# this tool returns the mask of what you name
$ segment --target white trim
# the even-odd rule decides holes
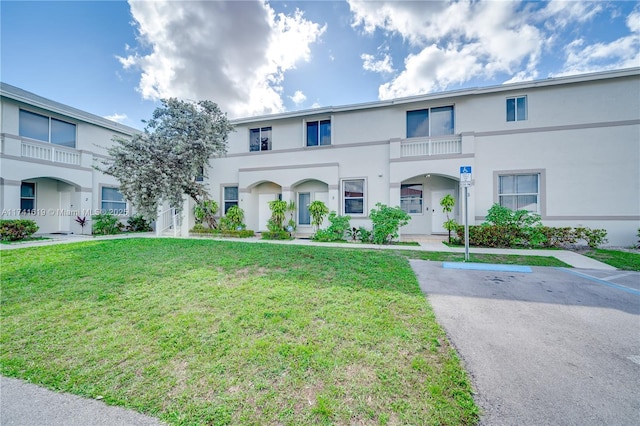
[[[340,179],[340,199],[339,197],[341,215],[347,215],[360,218],[363,217],[368,217],[367,192],[367,177],[353,177],[351,178],[346,178]],[[345,194],[344,183],[348,181],[363,181],[363,213],[345,213],[345,199],[344,192]],[[360,197],[350,197],[353,199],[356,199]]]

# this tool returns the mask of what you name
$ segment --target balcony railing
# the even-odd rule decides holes
[[[401,142],[401,157],[424,156],[431,156],[453,154],[458,154],[462,153],[462,141],[461,136],[451,135],[452,136],[427,138],[406,139]]]
[[[23,140],[21,143],[21,154],[24,157],[64,164],[77,165],[81,165],[81,158],[80,153],[73,149],[50,144],[45,144],[28,142]]]

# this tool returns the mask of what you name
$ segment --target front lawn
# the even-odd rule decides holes
[[[3,251],[0,333],[0,373],[52,388],[94,398],[156,416],[171,424],[398,424],[445,425],[476,424],[479,412],[473,401],[469,381],[420,289],[405,256],[387,251],[326,248],[195,240],[149,239],[121,239]]]
[[[596,249],[591,249],[583,254],[587,256],[622,270],[640,271],[640,254],[636,253],[616,250]]]

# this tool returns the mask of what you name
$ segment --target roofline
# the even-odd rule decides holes
[[[98,126],[129,135],[141,133],[140,130],[125,125],[84,111],[40,96],[33,93],[0,81],[0,96],[43,109],[81,121]]]
[[[520,82],[480,87],[467,88],[400,98],[339,106],[332,106],[273,114],[241,118],[230,120],[233,125],[244,124],[262,121],[275,120],[327,114],[341,112],[375,108],[417,102],[421,102],[455,97],[475,95],[550,86],[585,82],[640,75],[640,67],[630,68],[589,73]]]

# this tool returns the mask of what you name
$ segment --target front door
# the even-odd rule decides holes
[[[298,193],[298,225],[311,225],[310,212],[309,213],[310,197],[310,193]]]
[[[447,220],[446,213],[443,212],[443,207],[439,204],[443,197],[449,194],[456,198],[455,195],[454,190],[440,190],[436,191],[432,191],[432,198],[431,202],[432,208],[432,221],[431,232],[432,234],[447,233],[448,231],[444,228],[444,224]],[[456,207],[454,207],[453,211],[449,214],[449,218],[455,218]]]
[[[271,217],[271,211],[269,206],[269,202],[277,199],[277,194],[259,194],[258,219],[258,229],[260,232],[268,230],[267,226],[268,222]]]
[[[59,192],[59,198],[60,198],[58,215],[59,219],[59,232],[70,232],[71,228],[71,216],[70,212],[71,208],[71,192]]]

